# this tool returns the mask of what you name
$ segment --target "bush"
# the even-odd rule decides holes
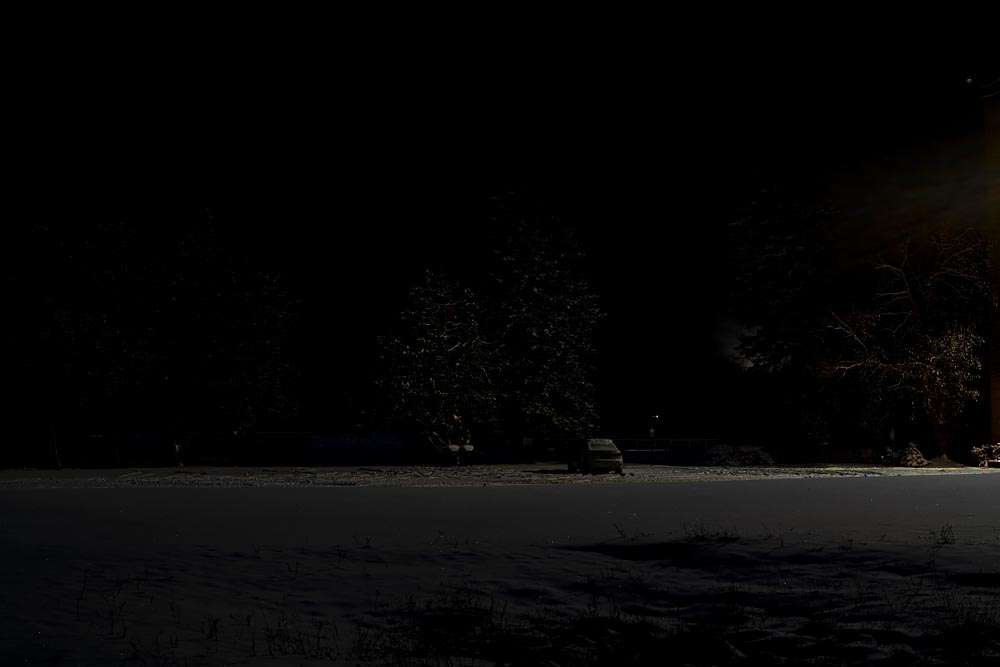
[[[1000,442],[992,444],[987,443],[977,447],[973,447],[971,451],[977,457],[980,467],[989,467],[990,462],[1000,460]]]
[[[774,465],[774,461],[768,453],[759,447],[749,446],[735,446],[719,445],[707,450],[702,464],[714,466],[769,466]]]

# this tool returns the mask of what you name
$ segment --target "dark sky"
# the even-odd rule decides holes
[[[311,366],[319,403],[344,400],[336,388],[357,378],[358,356],[343,349],[363,344],[395,311],[406,286],[422,266],[462,252],[485,223],[487,197],[510,188],[524,188],[547,202],[553,212],[578,229],[588,251],[591,277],[607,313],[598,338],[605,426],[616,433],[642,427],[649,413],[665,413],[676,435],[711,435],[710,398],[719,382],[717,333],[728,290],[726,226],[756,187],[779,183],[805,202],[835,202],[849,208],[878,195],[889,172],[898,190],[908,191],[898,174],[915,170],[904,162],[940,154],[940,147],[981,140],[983,110],[977,94],[989,64],[936,59],[925,54],[876,63],[751,59],[714,71],[648,63],[627,66],[500,69],[474,99],[448,94],[428,105],[415,104],[410,115],[386,112],[364,117],[366,106],[342,120],[338,139],[295,148],[269,147],[278,163],[234,187],[241,199],[233,218],[251,220],[258,240],[271,254],[284,253],[283,264],[306,291],[312,327]],[[865,175],[872,165],[890,165],[881,172]]]
[[[40,197],[61,197],[70,209],[76,196],[209,204],[254,260],[281,269],[304,296],[309,331],[299,349],[313,396],[312,415],[344,400],[352,383],[362,381],[357,353],[395,312],[406,286],[428,259],[457,252],[484,225],[487,197],[509,188],[525,188],[548,200],[554,212],[578,229],[588,251],[592,279],[608,314],[598,335],[603,410],[609,430],[624,431],[653,411],[674,414],[678,432],[709,435],[711,415],[693,415],[691,408],[713,391],[717,323],[728,289],[725,227],[756,187],[781,181],[805,198],[821,200],[832,192],[844,202],[869,201],[884,183],[865,183],[864,169],[884,161],[896,174],[908,154],[926,155],[923,146],[972,141],[983,131],[978,86],[998,76],[996,63],[975,51],[902,50],[878,59],[857,54],[846,44],[818,55],[796,47],[760,49],[751,38],[724,52],[636,46],[551,51],[532,59],[511,45],[488,63],[393,60],[318,75],[315,68],[217,82],[178,96],[146,91],[129,102],[134,113],[92,123],[75,116],[73,130],[48,136],[24,171],[82,175],[77,187]]]
[[[485,224],[487,197],[510,188],[523,188],[548,202],[553,212],[578,229],[588,251],[591,276],[607,314],[598,338],[606,425],[619,432],[651,412],[674,413],[679,432],[710,431],[711,416],[691,411],[714,391],[718,321],[728,292],[725,227],[756,187],[781,183],[802,199],[853,205],[885,187],[885,173],[863,176],[872,164],[888,164],[892,174],[911,169],[900,162],[982,135],[982,111],[977,89],[996,68],[973,56],[945,58],[915,52],[876,62],[831,58],[798,62],[783,55],[733,58],[720,67],[685,67],[682,63],[628,60],[545,61],[536,68],[516,61],[481,72],[465,94],[454,88],[353,89],[370,93],[360,99],[342,99],[341,112],[323,124],[311,108],[284,133],[274,129],[232,147],[213,190],[223,204],[219,214],[246,229],[246,243],[280,266],[306,295],[310,383],[317,388],[315,412],[344,399],[343,388],[360,379],[354,346],[363,346],[394,314],[405,289],[422,266],[462,252]],[[281,122],[294,121],[294,114],[280,113]]]

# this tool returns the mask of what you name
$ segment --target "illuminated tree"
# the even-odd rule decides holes
[[[544,437],[587,436],[595,431],[598,423],[593,384],[594,332],[601,315],[597,296],[591,289],[581,270],[584,257],[571,230],[556,219],[534,211],[516,196],[496,199],[493,219],[495,264],[488,290],[492,304],[490,326],[500,343],[504,363],[501,375],[504,425],[508,432]]]
[[[470,289],[450,283],[440,274],[427,272],[422,283],[411,290],[408,308],[402,314],[398,334],[382,341],[382,376],[378,382],[390,397],[394,422],[417,432],[439,448],[471,444],[474,430],[488,426],[495,421],[498,398],[496,381],[499,366],[496,346],[485,339],[480,327],[481,309]]]
[[[926,424],[938,456],[950,452],[949,425],[963,415],[980,394],[983,378],[983,353],[985,323],[996,300],[991,291],[989,256],[987,242],[972,231],[943,233],[933,238],[927,248],[914,249],[908,241],[898,262],[877,265],[883,279],[872,306],[843,317],[835,315],[830,327],[843,350],[832,366],[839,375],[855,378],[868,390],[869,402],[890,416],[902,406],[920,415]]]
[[[409,308],[402,315],[398,333],[381,341],[382,363],[379,384],[390,405],[389,411],[397,424],[406,424],[439,445],[460,444],[476,432],[500,434],[510,439],[580,436],[592,434],[597,425],[593,380],[593,333],[600,315],[597,298],[581,274],[582,255],[569,230],[552,219],[538,215],[522,202],[512,197],[495,200],[486,260],[471,262],[475,250],[469,249],[455,262],[464,268],[475,291],[448,281],[437,273],[428,273],[423,283],[411,292]]]

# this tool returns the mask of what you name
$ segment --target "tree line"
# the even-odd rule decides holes
[[[12,230],[3,266],[4,300],[13,316],[3,331],[6,378],[4,465],[62,465],[71,450],[85,459],[89,448],[119,446],[129,432],[156,431],[168,442],[156,462],[182,461],[187,439],[198,431],[240,436],[256,430],[310,430],[301,406],[310,388],[302,379],[303,357],[293,354],[303,328],[304,297],[273,267],[241,251],[238,227],[223,225],[207,210],[94,212],[88,225],[73,225],[43,211]],[[837,211],[800,203],[780,190],[762,190],[729,226],[727,266],[731,272],[732,298],[725,308],[743,327],[734,360],[719,378],[715,408],[730,440],[760,443],[787,460],[826,458],[843,450],[917,441],[928,455],[946,454],[961,461],[985,434],[986,330],[997,301],[990,285],[990,252],[982,234],[942,226],[932,235],[903,240],[883,257],[845,263],[851,244],[838,240]],[[585,267],[586,257],[572,227],[521,190],[492,197],[476,243],[430,259],[412,285],[398,285],[406,303],[388,324],[370,332],[373,351],[363,380],[356,388],[350,429],[403,434],[431,449],[468,443],[482,449],[532,438],[586,437],[600,430],[595,381],[595,333],[604,316]],[[337,349],[337,355],[365,354],[357,349]]]
[[[155,213],[104,213],[80,226],[41,216],[15,231],[10,247],[18,253],[4,267],[5,296],[14,314],[5,332],[9,411],[4,425],[10,436],[2,453],[6,462],[60,466],[66,450],[80,450],[87,435],[99,435],[103,446],[118,447],[128,431],[158,431],[180,447],[187,433],[199,430],[236,432],[295,414],[294,371],[286,359],[284,345],[296,319],[294,298],[282,287],[280,276],[256,268],[236,253],[209,211],[180,210]]]
[[[237,228],[222,226],[210,210],[98,211],[83,225],[68,224],[42,212],[14,230],[3,271],[5,298],[14,316],[4,331],[8,392],[2,464],[62,466],[64,460],[118,462],[89,449],[120,448],[129,433],[156,431],[166,442],[146,460],[181,463],[189,435],[203,431],[239,437],[255,430],[308,430],[300,406],[309,387],[302,382],[301,364],[309,362],[290,353],[303,327],[303,300],[280,274],[241,251]],[[484,261],[466,270],[446,264],[429,269],[418,284],[409,286],[408,305],[391,327],[379,332],[376,357],[369,360],[368,386],[356,387],[362,401],[352,422],[363,430],[400,432],[422,442],[499,441],[502,433],[585,435],[598,425],[593,395],[593,330],[599,317],[597,302],[581,272],[582,254],[569,227],[550,216],[534,214],[517,193],[509,193],[493,199],[483,248],[464,248]],[[348,313],[348,319],[361,320],[367,313]]]

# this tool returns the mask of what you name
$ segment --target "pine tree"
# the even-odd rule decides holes
[[[584,256],[571,230],[552,217],[536,213],[515,196],[495,200],[493,219],[495,267],[491,275],[490,293],[492,302],[490,326],[500,343],[504,362],[501,380],[503,401],[502,411],[507,432],[538,437],[584,437],[593,434],[598,425],[593,378],[595,351],[592,337],[601,316],[598,297],[591,289],[582,272]]]
[[[398,332],[382,341],[382,376],[378,381],[390,397],[394,423],[416,432],[440,448],[467,446],[473,441],[473,432],[485,430],[495,423],[498,399],[496,383],[499,365],[496,345],[488,341],[481,330],[481,309],[471,290],[449,282],[442,274],[427,272],[422,283],[411,290],[408,308],[402,313]]]

